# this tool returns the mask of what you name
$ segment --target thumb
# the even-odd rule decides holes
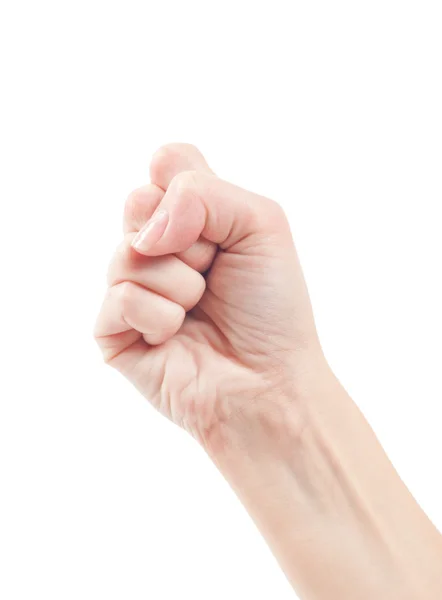
[[[271,200],[247,191],[207,173],[192,171],[187,171],[179,174],[172,180],[163,198],[152,217],[134,239],[132,245],[139,253],[154,256],[185,251],[202,236],[208,240],[217,244],[225,251],[234,251],[236,245],[249,237],[262,238],[278,236],[283,240],[291,239],[289,226],[281,207]]]

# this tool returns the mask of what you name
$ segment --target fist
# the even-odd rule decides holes
[[[239,415],[246,419],[255,411],[272,410],[277,397],[293,396],[293,391],[302,387],[305,375],[321,354],[308,295],[286,217],[280,206],[271,200],[244,190],[216,177],[198,150],[191,145],[173,144],[161,148],[153,157],[150,168],[151,183],[128,196],[124,212],[124,237],[111,262],[108,272],[108,289],[96,323],[95,336],[106,362],[128,378],[158,410],[191,433],[200,443],[207,444],[211,432],[225,426]]]

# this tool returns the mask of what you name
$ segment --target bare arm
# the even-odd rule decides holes
[[[206,442],[209,453],[250,513],[300,597],[310,600],[376,599],[407,600],[436,600],[442,597],[442,538],[415,501],[395,471],[366,420],[331,372],[325,368],[317,371],[316,380],[301,388],[279,393],[266,402],[264,412],[255,405],[246,419],[247,428],[242,420],[213,432]]]
[[[109,286],[94,332],[106,361],[128,378],[163,414],[188,431],[205,447],[258,525],[291,582],[305,600],[439,600],[442,596],[442,545],[440,535],[420,509],[396,473],[364,418],[328,368],[318,339],[309,298],[286,216],[277,203],[216,178],[199,152],[192,146],[176,144],[160,149],[151,163],[151,184],[130,195],[124,214],[124,239],[111,264],[108,275]]]

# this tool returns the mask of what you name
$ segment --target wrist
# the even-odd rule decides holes
[[[320,368],[283,386],[275,386],[248,404],[246,409],[212,431],[207,448],[213,460],[239,497],[267,540],[290,580],[309,597],[334,599],[383,597],[400,599],[433,598],[432,591],[440,585],[439,563],[441,559],[440,538],[432,525],[423,514],[389,462],[367,422],[324,362]],[[418,593],[418,588],[427,589],[427,595]]]
[[[337,384],[336,379],[324,358],[318,355],[301,361],[294,367],[289,363],[276,375],[264,376],[261,384],[249,391],[245,397],[235,399],[235,409],[223,418],[217,419],[203,435],[201,441],[208,454],[217,465],[226,465],[220,468],[223,472],[231,460],[233,466],[241,463],[241,459],[245,456],[258,458],[264,453],[275,458],[283,459],[286,452],[291,456],[298,444],[303,443],[302,435],[308,427],[316,427],[312,416],[317,398],[328,395]]]

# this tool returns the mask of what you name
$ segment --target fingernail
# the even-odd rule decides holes
[[[145,252],[151,249],[161,238],[167,226],[169,215],[166,210],[161,209],[157,211],[138,233],[132,241],[131,246],[140,252]]]

